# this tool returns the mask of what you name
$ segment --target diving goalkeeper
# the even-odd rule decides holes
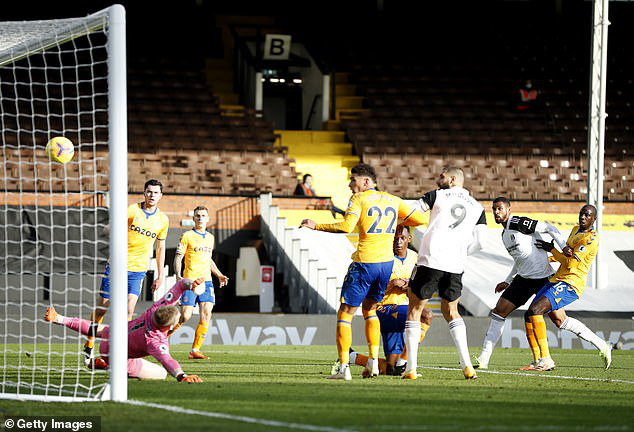
[[[128,323],[128,376],[132,378],[147,379],[165,379],[168,372],[180,382],[197,383],[203,381],[196,375],[189,375],[185,374],[177,361],[170,355],[168,339],[166,334],[180,319],[180,310],[174,305],[186,290],[192,289],[205,282],[203,277],[194,281],[183,279],[176,283],[163,297],[140,316]],[[45,320],[52,323],[65,326],[88,336],[95,336],[102,339],[99,350],[103,360],[95,363],[95,367],[104,369],[108,367],[107,363],[109,350],[109,327],[76,317],[72,318],[62,316],[55,311],[54,307],[49,307],[46,313]],[[142,359],[148,355],[152,356],[160,362],[163,367]]]

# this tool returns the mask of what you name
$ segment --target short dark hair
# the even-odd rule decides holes
[[[304,174],[302,178],[302,181],[304,184],[307,178],[308,177],[312,177],[312,175],[307,173],[308,174]]]
[[[351,168],[351,175],[363,176],[371,178],[375,184],[377,178],[376,173],[373,167],[364,163],[360,163]]]
[[[499,196],[493,200],[492,204],[495,204],[501,202],[505,203],[508,206],[512,205],[511,204],[510,200],[506,197],[502,196]]]
[[[198,206],[193,210],[194,214],[198,211],[203,211],[203,210],[208,212],[209,214],[208,208],[204,206]]]
[[[151,179],[147,181],[146,180],[144,187],[144,192],[148,187],[149,186],[159,186],[160,188],[161,194],[163,191],[163,186],[161,182],[159,180],[155,179]]]
[[[407,231],[408,234],[411,234],[411,231],[409,226],[403,225],[397,225],[396,232],[397,235],[400,232],[398,231],[402,232]]]

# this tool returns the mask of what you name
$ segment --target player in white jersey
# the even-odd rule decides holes
[[[421,332],[420,319],[424,306],[436,290],[440,293],[442,313],[449,325],[450,332],[458,351],[465,378],[470,379],[477,378],[469,356],[465,323],[458,311],[458,304],[462,289],[462,276],[467,255],[480,249],[483,230],[486,226],[485,212],[481,204],[464,189],[464,172],[458,167],[448,167],[443,170],[437,182],[439,189],[426,193],[418,202],[422,211],[430,210],[430,219],[420,247],[418,263],[411,277],[408,293],[409,301],[408,314],[405,331],[405,338],[409,357],[407,370],[403,376],[404,379],[416,379],[418,346]]]
[[[512,312],[524,304],[545,285],[554,273],[548,259],[548,253],[536,246],[536,240],[542,240],[541,233],[549,234],[562,250],[567,243],[557,228],[545,222],[535,220],[525,217],[511,216],[511,201],[505,197],[497,197],[492,204],[492,209],[496,223],[503,225],[502,240],[504,245],[509,254],[514,260],[514,264],[505,281],[498,283],[495,288],[496,293],[503,292],[494,309],[490,312],[491,322],[484,341],[481,354],[475,358],[475,368],[487,369],[493,350],[503,331],[506,317]],[[556,317],[550,317],[555,321]]]
[[[511,201],[504,197],[498,197],[493,202],[492,208],[496,222],[503,226],[502,239],[505,247],[515,263],[505,281],[496,285],[495,292],[504,292],[491,313],[491,323],[484,341],[481,355],[475,359],[476,367],[487,369],[493,349],[503,332],[505,318],[516,309],[524,304],[544,287],[555,272],[549,262],[548,254],[539,244],[549,245],[546,250],[552,250],[552,245],[543,241],[540,233],[548,233],[563,251],[566,246],[566,240],[554,226],[525,217],[511,216]],[[563,308],[549,312],[550,319],[559,329],[571,331],[582,339],[594,344],[604,357],[610,359],[609,344],[596,335],[580,321],[567,316]],[[549,370],[555,367],[543,364],[538,357],[533,362],[521,370]],[[606,369],[610,361],[606,360]]]

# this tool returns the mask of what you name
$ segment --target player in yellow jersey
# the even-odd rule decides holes
[[[161,182],[155,179],[149,179],[144,186],[144,202],[129,205],[128,211],[128,321],[132,318],[140,293],[143,281],[147,271],[152,254],[155,240],[157,244],[156,248],[157,276],[152,286],[153,292],[162,284],[165,255],[165,241],[167,237],[169,222],[168,217],[157,207],[163,192],[163,186]],[[101,323],[109,305],[110,293],[109,266],[107,265],[102,281],[96,309],[91,316],[92,323]],[[89,337],[84,348],[85,363],[88,367],[91,362],[94,339],[93,335]]]
[[[379,359],[379,368],[380,374],[399,376],[406,370],[407,357],[404,339],[405,323],[408,311],[408,300],[407,289],[410,277],[418,259],[418,253],[408,248],[411,238],[409,227],[398,225],[394,240],[394,264],[391,276],[383,299],[377,306],[377,313],[380,323],[385,359]],[[432,313],[430,309],[425,308],[421,317],[421,343],[432,322]],[[365,366],[369,357],[353,351],[350,354],[350,363]],[[339,362],[337,361],[335,370],[338,370]],[[337,371],[333,370],[333,374]]]
[[[552,278],[536,295],[525,315],[527,338],[532,349],[540,358],[536,366],[528,369],[545,371],[554,369],[555,364],[549,353],[545,322],[542,315],[553,311],[558,311],[559,322],[558,327],[572,332],[589,341],[599,348],[606,370],[611,365],[611,347],[580,322],[565,315],[563,308],[578,299],[584,291],[588,272],[597,253],[599,243],[599,239],[596,231],[593,227],[597,214],[596,208],[591,205],[584,205],[581,209],[579,215],[579,224],[573,228],[564,248],[560,253],[552,243],[538,240],[536,246],[551,253],[556,260],[560,263],[560,267]]]
[[[365,319],[366,338],[369,346],[368,374],[370,377],[379,375],[378,357],[380,338],[380,326],[376,311],[377,303],[381,301],[390,278],[394,261],[392,247],[395,231],[400,219],[404,225],[415,226],[423,224],[423,213],[411,207],[398,197],[376,189],[376,173],[371,166],[361,163],[351,169],[349,186],[353,194],[351,198],[343,221],[330,224],[316,224],[313,220],[307,219],[303,220],[300,227],[335,233],[351,233],[356,226],[359,230],[359,242],[343,284],[341,303],[338,311],[336,337],[339,360],[341,364],[340,371],[328,378],[351,380],[349,352],[352,338],[351,320],[360,305]]]
[[[229,279],[221,273],[212,258],[212,254],[214,246],[214,236],[205,229],[209,220],[208,208],[199,206],[194,209],[193,221],[195,225],[192,230],[183,233],[177,248],[174,260],[174,267],[177,280],[182,278],[193,279],[204,278],[206,286],[205,292],[197,297],[193,291],[186,291],[181,298],[182,313],[179,323],[174,327],[173,332],[191,318],[194,307],[198,302],[199,308],[200,320],[195,332],[192,350],[189,355],[189,359],[203,359],[207,358],[200,350],[206,336],[211,317],[212,310],[215,303],[215,296],[212,278],[212,274],[218,278],[220,288],[226,285]],[[181,272],[183,259],[186,267]]]

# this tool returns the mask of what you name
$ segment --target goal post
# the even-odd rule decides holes
[[[3,161],[0,171],[0,317],[0,399],[16,399],[54,401],[127,400],[127,225],[127,129],[125,9],[118,4],[109,8],[85,17],[38,21],[0,22],[0,156]],[[109,259],[112,301],[104,323],[110,325],[109,372],[84,368],[82,353],[86,337],[64,326],[54,325],[43,320],[47,307],[54,306],[62,315],[88,319],[96,306],[102,275]],[[65,164],[51,161],[45,151],[47,142],[58,135],[73,141],[75,152],[73,159]]]

